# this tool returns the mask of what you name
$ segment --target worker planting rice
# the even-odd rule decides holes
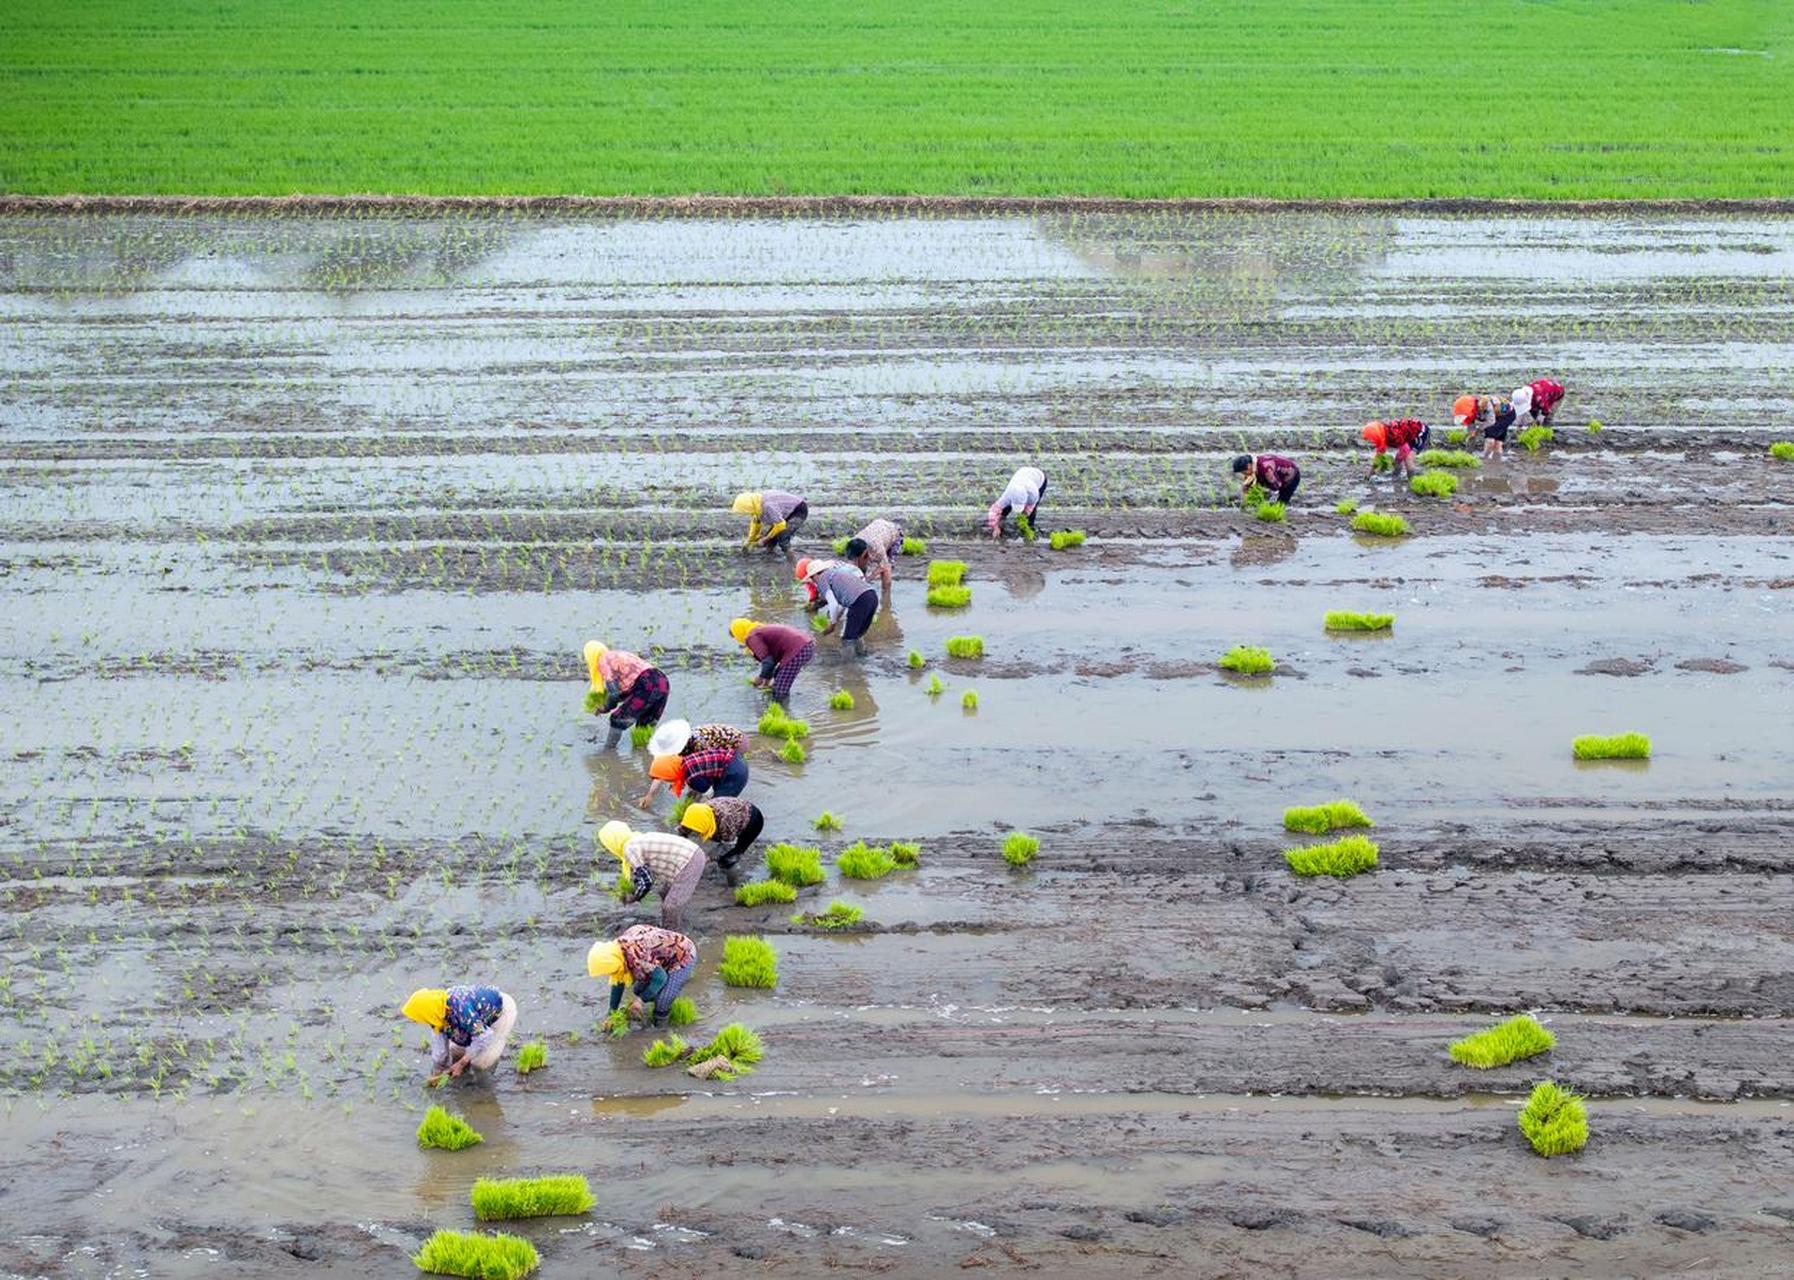
[[[1414,477],[1413,454],[1427,448],[1430,441],[1430,428],[1418,419],[1404,418],[1390,421],[1373,421],[1362,427],[1361,436],[1375,447],[1377,458],[1381,458],[1390,450],[1394,450],[1394,475],[1397,480]]]
[[[1030,528],[1034,527],[1039,507],[1047,488],[1047,477],[1039,467],[1025,466],[1015,472],[998,498],[987,510],[986,525],[993,540],[1001,540],[1004,519],[1012,514],[1027,521]]]
[[[882,517],[872,521],[847,543],[844,553],[867,581],[875,583],[883,594],[884,605],[889,606],[894,573],[892,560],[901,554],[903,539],[901,527],[894,521]]]
[[[642,808],[648,807],[663,786],[672,786],[677,780],[676,796],[688,785],[699,794],[710,792],[720,796],[739,795],[748,781],[749,769],[745,759],[747,740],[744,731],[725,724],[706,724],[694,728],[685,720],[674,720],[660,726],[647,743],[652,758],[648,790],[639,802]],[[657,772],[654,766],[667,757],[681,761],[680,766],[667,765]]]
[[[433,1072],[428,1081],[433,1085],[445,1077],[458,1078],[470,1067],[485,1071],[494,1068],[501,1057],[518,1015],[514,998],[493,986],[459,985],[444,989],[418,989],[405,1001],[400,1010],[404,1016],[426,1027],[431,1033],[430,1050]]]
[[[792,688],[799,673],[815,657],[816,647],[812,637],[784,624],[759,623],[745,618],[735,618],[730,625],[730,634],[759,664],[759,671],[751,683],[756,687],[770,687],[774,702],[789,708]]]
[[[1517,418],[1517,412],[1512,400],[1506,397],[1482,396],[1467,393],[1454,400],[1453,414],[1456,425],[1469,429],[1471,441],[1480,433],[1484,444],[1483,457],[1488,458],[1501,458],[1507,437]]]
[[[719,797],[710,801],[691,804],[680,818],[680,825],[700,839],[720,847],[729,846],[715,860],[732,888],[740,883],[739,864],[742,857],[757,840],[764,829],[764,817],[758,806],[738,797]]]
[[[1533,423],[1547,426],[1551,425],[1554,413],[1566,394],[1566,387],[1562,382],[1549,378],[1539,378],[1513,392],[1512,403],[1517,413],[1529,415]]]
[[[747,550],[757,548],[789,553],[792,538],[806,523],[808,512],[807,502],[801,496],[778,491],[754,492],[739,493],[731,506],[735,514],[749,516],[749,525],[744,546]]]
[[[599,940],[588,951],[588,975],[610,981],[609,1010],[614,1015],[621,1007],[626,987],[633,987],[631,1012],[645,1012],[652,1003],[651,1027],[665,1029],[673,1005],[695,968],[697,952],[694,942],[683,933],[647,925],[635,925],[612,940]]]
[[[1266,493],[1274,493],[1277,503],[1287,504],[1294,496],[1300,483],[1300,469],[1290,458],[1276,454],[1239,455],[1232,462],[1232,473],[1241,479],[1243,493],[1259,485]]]
[[[655,726],[665,711],[670,693],[670,681],[664,672],[634,653],[608,648],[599,641],[590,641],[583,647],[591,684],[588,705],[594,714],[611,713],[604,749],[616,748],[624,731],[634,726]]]
[[[624,822],[613,820],[604,824],[599,833],[599,843],[622,862],[629,872],[630,891],[624,902],[632,904],[639,902],[650,892],[659,892],[661,901],[661,922],[668,928],[678,928],[684,907],[696,890],[706,863],[705,855],[699,846],[684,837],[668,833],[635,832]]]
[[[865,654],[864,636],[876,615],[879,605],[879,595],[854,566],[834,561],[814,561],[805,559],[798,562],[796,569],[798,579],[804,583],[809,597],[806,607],[811,613],[822,612],[827,623],[821,634],[830,636],[838,625],[842,627],[842,643],[861,656]]]

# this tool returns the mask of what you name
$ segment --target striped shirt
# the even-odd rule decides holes
[[[616,939],[624,955],[625,965],[632,979],[644,978],[658,966],[670,972],[696,960],[696,949],[690,938],[677,932],[647,925],[635,925],[625,931]]]
[[[667,887],[693,857],[701,852],[698,846],[690,840],[668,833],[641,833],[632,837],[624,846],[624,860],[633,868],[646,867],[657,886]]]
[[[743,731],[732,726],[720,724],[700,725],[693,729],[689,741],[680,754],[687,756],[701,752],[723,750],[738,754],[746,748],[746,737]]]

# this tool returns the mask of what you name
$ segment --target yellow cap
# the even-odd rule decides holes
[[[634,833],[627,823],[619,820],[610,820],[603,825],[598,834],[598,839],[602,846],[619,858],[623,858],[625,847]]]
[[[681,818],[681,826],[694,832],[704,839],[712,839],[718,826],[713,808],[708,804],[699,803],[689,806]]]
[[[626,969],[622,948],[616,940],[599,940],[589,949],[587,961],[589,977],[598,978],[607,978],[615,982],[621,982]]]
[[[401,1008],[402,1015],[433,1030],[439,1030],[445,1025],[447,1008],[447,991],[443,989],[417,989],[404,1003]]]
[[[604,688],[599,667],[600,660],[608,650],[603,643],[593,640],[586,643],[584,647],[584,656],[587,664],[593,691],[600,691]]]

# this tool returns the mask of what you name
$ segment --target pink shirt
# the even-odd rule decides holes
[[[610,648],[599,660],[598,667],[602,679],[607,687],[615,687],[619,696],[628,693],[641,673],[652,665],[634,653]]]

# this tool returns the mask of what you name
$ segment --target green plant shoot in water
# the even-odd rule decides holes
[[[725,939],[723,956],[718,972],[723,982],[728,986],[768,989],[774,987],[777,981],[777,953],[764,939],[752,936],[730,936]]]
[[[1274,658],[1268,649],[1240,645],[1231,649],[1219,659],[1218,664],[1223,670],[1246,675],[1257,675],[1271,672],[1275,666]]]
[[[1040,842],[1038,838],[1019,832],[1011,832],[1005,838],[1002,848],[1002,855],[1007,863],[1012,866],[1022,866],[1031,862],[1038,852]]]
[[[484,1138],[464,1120],[451,1114],[437,1104],[427,1110],[417,1131],[416,1138],[418,1146],[425,1149],[458,1150],[481,1143]]]

